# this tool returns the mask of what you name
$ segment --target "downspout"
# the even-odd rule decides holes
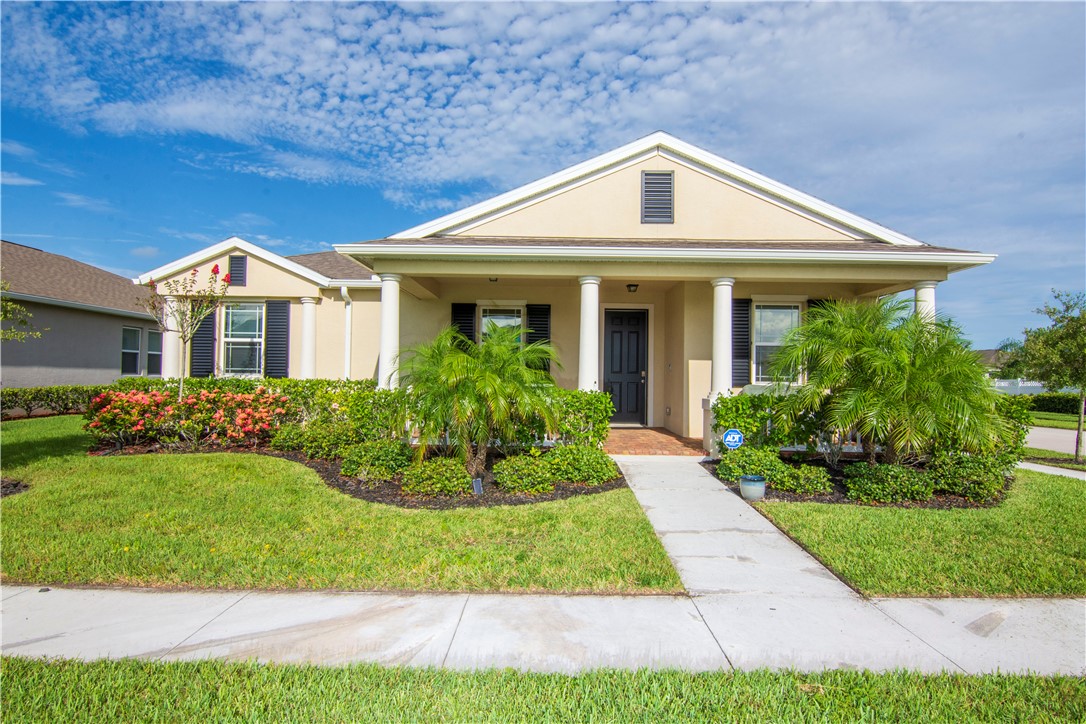
[[[352,301],[346,286],[340,286],[340,293],[345,305],[344,351],[343,379],[347,380],[351,379],[352,335]]]

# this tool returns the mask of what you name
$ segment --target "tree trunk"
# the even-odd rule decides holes
[[[189,360],[186,354],[187,342],[179,336],[178,344],[179,352],[179,379],[178,402],[183,399],[184,385],[184,381],[188,371],[187,367]]]
[[[482,478],[484,474],[486,461],[488,453],[488,446],[481,444],[475,446],[475,450],[474,454],[469,456],[468,465],[468,471],[472,478]]]
[[[1083,462],[1083,438],[1084,416],[1086,416],[1086,389],[1082,389],[1080,395],[1078,408],[1078,423],[1076,433],[1075,455],[1074,459],[1077,464]]]

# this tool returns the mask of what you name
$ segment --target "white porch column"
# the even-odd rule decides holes
[[[580,390],[594,391],[599,389],[599,294],[600,276],[584,276],[579,279],[581,289],[578,386]]]
[[[343,380],[347,380],[351,379],[352,348],[352,327],[353,329],[352,312],[353,306],[349,291],[346,286],[341,286],[340,293],[345,305],[345,320],[343,337],[344,343]]]
[[[732,387],[732,305],[734,278],[718,278],[711,282],[714,289],[712,333],[712,363],[710,400],[719,395],[729,395]]]
[[[299,378],[304,379],[312,379],[316,377],[316,307],[317,299],[312,297],[300,297],[302,308],[302,327],[301,331],[302,343],[301,368]]]
[[[183,376],[182,353],[180,336],[177,331],[164,331],[162,341],[162,364],[161,377],[166,378],[177,378]],[[172,308],[176,303],[176,297],[168,296],[164,298],[167,307]]]
[[[400,288],[401,274],[380,274],[381,284],[381,314],[380,345],[378,369],[378,388],[393,389],[398,387],[398,372],[396,368],[400,340],[399,321]]]
[[[936,312],[935,299],[935,289],[938,283],[934,281],[918,282],[914,287],[915,313],[930,318],[934,318]]]

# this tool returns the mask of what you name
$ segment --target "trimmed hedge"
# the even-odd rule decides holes
[[[6,416],[18,409],[28,416],[39,410],[46,410],[56,414],[68,414],[85,410],[89,402],[111,386],[105,385],[59,385],[55,386],[20,388],[0,388],[0,408]]]
[[[745,446],[734,450],[730,450],[721,456],[717,468],[717,476],[722,480],[736,482],[742,475],[759,475],[765,477],[768,487],[782,491],[800,494],[816,494],[827,493],[832,490],[832,481],[828,471],[820,467],[803,464],[794,467],[783,461],[776,449],[768,447],[749,447]]]
[[[343,460],[341,471],[343,475],[354,476],[366,481],[390,480],[405,470],[411,464],[413,451],[409,444],[401,440],[378,439],[361,443],[343,451]]]
[[[532,495],[554,491],[556,481],[552,471],[546,460],[547,456],[541,456],[534,450],[529,454],[511,456],[494,463],[493,470],[496,485],[505,492],[518,492]]]
[[[1007,479],[1007,470],[1004,459],[996,455],[971,455],[959,452],[941,452],[935,454],[927,464],[927,472],[932,478],[935,491],[961,496],[975,502],[985,502],[997,498],[1003,490]]]
[[[621,473],[616,463],[605,453],[597,447],[585,445],[563,445],[553,449],[542,457],[554,480],[593,486],[609,482],[619,477]]]
[[[1032,411],[1069,414],[1078,415],[1080,410],[1080,400],[1077,394],[1064,392],[1047,392],[1023,397],[1029,398]]]

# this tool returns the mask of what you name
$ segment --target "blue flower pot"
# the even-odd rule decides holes
[[[756,501],[764,498],[766,481],[763,476],[755,475],[740,476],[740,491],[743,498],[749,501]]]

